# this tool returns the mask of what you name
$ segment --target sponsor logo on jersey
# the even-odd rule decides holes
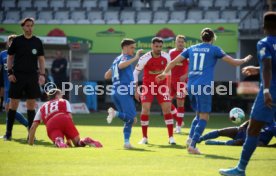
[[[37,50],[36,49],[32,49],[32,54],[36,55],[37,54]]]

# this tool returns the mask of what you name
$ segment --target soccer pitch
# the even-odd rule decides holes
[[[210,176],[219,175],[217,169],[235,166],[238,161],[242,147],[218,146],[207,146],[203,143],[198,145],[199,149],[204,154],[197,156],[188,154],[185,145],[192,116],[187,116],[184,120],[186,124],[181,134],[176,134],[175,139],[178,145],[172,146],[168,144],[167,132],[162,115],[154,115],[150,116],[149,141],[149,145],[137,145],[142,136],[139,122],[134,126],[131,139],[131,143],[136,148],[132,150],[127,150],[123,149],[123,124],[119,119],[115,119],[110,126],[106,124],[106,114],[102,113],[94,113],[89,115],[74,115],[74,121],[80,133],[81,137],[89,136],[100,141],[104,147],[99,149],[87,147],[83,148],[79,148],[61,149],[55,148],[47,136],[45,126],[41,124],[37,130],[36,138],[38,139],[35,146],[30,146],[26,144],[27,131],[23,126],[16,123],[13,129],[13,138],[12,142],[0,140],[0,176],[29,175],[54,175],[79,176],[84,175],[95,176],[99,175],[112,176],[166,176],[170,175],[177,176]],[[275,176],[276,154],[276,148],[257,148],[247,169],[247,175],[252,176]],[[210,130],[229,126],[233,126],[226,116],[218,116],[212,115],[204,133]],[[4,114],[2,113],[0,118],[0,134],[4,134],[5,129],[4,120]],[[276,143],[276,139],[274,137],[272,144]]]

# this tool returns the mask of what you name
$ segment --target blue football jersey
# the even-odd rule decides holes
[[[189,59],[189,68],[188,83],[188,87],[190,87],[190,85],[210,85],[211,83],[214,79],[214,71],[217,60],[222,58],[226,55],[224,51],[220,48],[211,44],[207,43],[199,43],[201,44],[194,45],[190,47],[186,50],[181,53],[181,56],[185,58],[185,59]]]
[[[261,71],[263,67],[262,61],[264,60],[262,59],[271,59],[272,65],[272,75],[271,86],[276,86],[276,36],[267,36],[259,41],[257,45],[258,59],[260,67],[260,69]],[[263,84],[262,75],[262,71],[260,73],[261,86]]]
[[[5,50],[1,52],[0,55],[0,64],[3,69],[3,73],[4,85],[5,90],[9,90],[10,84],[9,80],[8,80],[7,65],[7,59],[8,53],[7,55],[7,50]]]
[[[119,64],[128,60],[132,58],[132,56],[122,54],[116,58],[113,63],[111,67],[112,71],[112,82],[114,86],[121,85],[129,85],[134,81],[133,74],[133,66],[131,65],[123,69],[119,69],[118,66]]]

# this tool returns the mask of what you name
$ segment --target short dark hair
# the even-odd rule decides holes
[[[130,44],[134,44],[137,42],[133,39],[129,38],[124,38],[121,42],[121,48],[123,48],[125,46],[132,45]]]
[[[7,39],[8,42],[12,41],[13,39],[17,37],[17,35],[13,34],[11,35],[9,35]]]
[[[203,42],[209,42],[215,38],[215,34],[212,29],[208,28],[204,28],[201,32],[201,38]]]
[[[59,89],[55,88],[50,90],[47,92],[48,99],[51,100],[55,99],[57,95],[63,94],[61,93],[63,92]]]
[[[264,26],[264,29],[269,30],[276,30],[276,12],[270,11],[268,12],[266,12],[263,17],[264,24],[263,28]]]
[[[26,22],[31,21],[34,25],[34,18],[28,17],[23,19],[22,19],[20,23],[21,26],[23,27],[24,26]]]
[[[156,37],[152,38],[151,44],[152,43],[153,44],[157,42],[158,43],[163,43],[163,39],[159,37]]]

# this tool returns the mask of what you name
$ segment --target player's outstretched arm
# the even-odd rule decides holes
[[[38,122],[33,122],[33,123],[30,129],[29,134],[29,139],[28,143],[31,145],[35,144],[34,143],[34,141],[36,130],[39,124]]]
[[[265,105],[271,108],[272,108],[272,104],[273,104],[271,95],[269,91],[271,81],[272,77],[272,68],[271,59],[263,59],[262,61],[263,65],[262,74],[263,83],[264,91],[263,89],[264,99]]]
[[[230,57],[232,56],[227,55],[223,57],[222,60],[233,66],[239,66],[243,64],[248,62],[249,61],[253,58],[252,55],[249,55],[242,59],[237,59]]]
[[[127,67],[132,64],[132,63],[136,61],[140,58],[140,54],[142,54],[143,50],[144,49],[139,49],[141,50],[138,50],[135,56],[136,57],[134,57],[131,59],[126,61],[119,64],[118,67],[119,69],[123,69]]]
[[[112,77],[112,70],[110,68],[108,71],[107,70],[104,76],[104,77],[106,80],[110,80]]]
[[[178,55],[174,60],[169,63],[163,72],[163,73],[160,74],[156,77],[157,81],[160,81],[165,79],[167,74],[171,71],[171,69],[175,67],[177,63],[182,62],[180,61],[184,61],[182,60],[186,58],[184,58],[180,55]]]
[[[260,73],[260,67],[254,66],[247,66],[242,69],[242,73],[247,76],[256,75]]]

